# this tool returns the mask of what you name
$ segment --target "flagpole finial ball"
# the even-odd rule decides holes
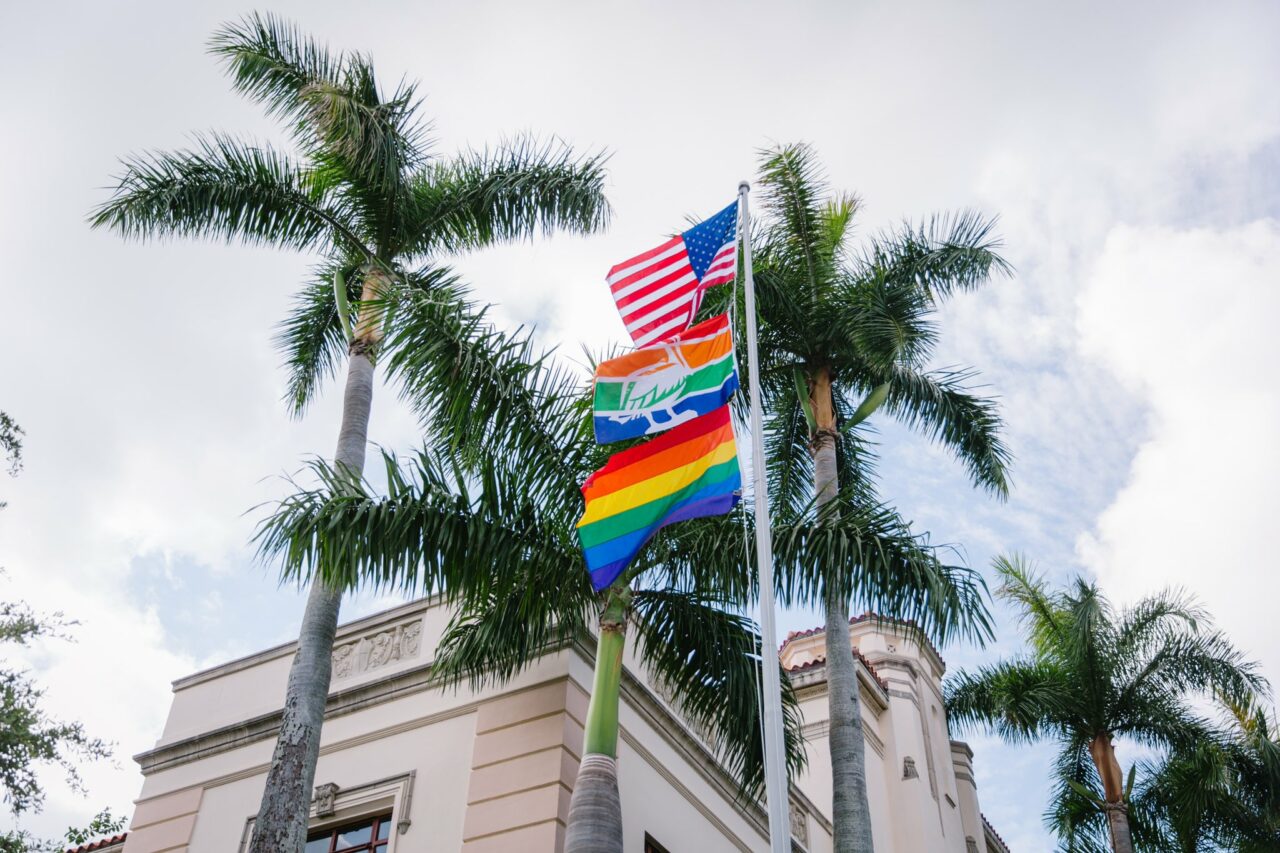
[[[750,185],[748,181],[744,180],[739,183],[739,191],[742,192],[749,191]]]

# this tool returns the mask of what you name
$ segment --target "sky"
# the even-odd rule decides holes
[[[602,279],[609,266],[728,203],[764,145],[805,140],[817,149],[832,185],[863,198],[855,241],[907,219],[969,207],[996,216],[1014,274],[946,305],[936,366],[971,365],[1001,405],[1016,466],[1007,503],[976,493],[947,452],[881,418],[883,494],[917,525],[989,575],[994,554],[1022,552],[1054,581],[1085,573],[1121,604],[1169,585],[1194,593],[1273,681],[1280,681],[1274,612],[1280,586],[1267,537],[1280,510],[1280,382],[1280,290],[1280,7],[1272,3],[549,3],[325,2],[260,6],[291,18],[332,46],[371,52],[384,83],[419,80],[439,152],[484,146],[525,131],[611,154],[608,193],[616,214],[606,234],[551,238],[459,258],[456,264],[503,325],[531,324],[568,357],[626,339]],[[45,642],[18,657],[45,689],[47,708],[115,744],[115,759],[85,768],[85,796],[50,772],[47,807],[21,825],[50,835],[108,805],[127,814],[142,781],[131,758],[159,737],[174,678],[294,637],[303,599],[254,556],[249,540],[260,511],[310,455],[331,453],[341,399],[330,391],[299,421],[281,403],[285,378],[271,335],[314,257],[263,248],[192,242],[130,244],[85,225],[129,152],[180,147],[211,128],[282,143],[281,130],[233,91],[203,46],[215,27],[254,8],[222,2],[12,3],[0,6],[0,318],[0,406],[26,429],[25,471],[0,478],[0,597],[78,620],[73,641]],[[982,808],[1015,851],[1050,848],[1040,817],[1048,794],[1049,747],[1012,747],[971,731]],[[416,422],[389,392],[376,401],[370,440],[395,451],[415,447]],[[998,640],[986,648],[944,648],[952,670],[1018,651],[1017,623],[997,604]],[[345,603],[344,620],[381,608],[390,600],[366,593]],[[784,612],[782,630],[818,625],[815,613]]]

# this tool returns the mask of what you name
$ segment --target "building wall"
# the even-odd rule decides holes
[[[946,667],[937,652],[914,631],[895,623],[871,619],[854,619],[850,626],[851,639],[861,658],[859,669],[861,709],[865,736],[866,771],[876,853],[969,853],[969,837],[983,850],[984,832],[972,771],[972,754],[965,745],[949,738],[940,683]],[[829,713],[825,676],[825,641],[821,630],[791,635],[780,652],[801,700],[810,768],[796,782],[812,801],[828,808],[831,801],[830,755],[826,738]],[[957,754],[963,754],[963,764],[957,765]]]
[[[317,828],[391,810],[403,831],[393,834],[389,853],[418,852],[560,851],[579,756],[593,664],[590,646],[576,645],[550,653],[510,683],[476,693],[465,687],[441,691],[428,684],[431,655],[448,613],[424,600],[342,627],[335,648],[335,672],[315,781],[338,786],[331,813],[320,814],[313,803],[313,825]],[[155,748],[138,757],[145,779],[124,853],[242,851],[258,805],[278,726],[278,707],[294,647],[289,644],[175,682],[170,716]],[[733,785],[708,752],[643,680],[631,675],[624,681],[619,762],[627,853],[642,853],[646,831],[675,853],[685,850],[712,853],[766,849],[764,812],[736,807]]]
[[[331,826],[390,811],[398,824],[388,853],[481,853],[561,851],[568,806],[581,752],[594,649],[582,642],[552,651],[508,684],[472,692],[467,686],[442,691],[429,683],[431,657],[449,613],[430,601],[419,601],[341,627],[335,646],[335,669],[315,782],[326,790],[313,804],[313,827]],[[256,812],[279,724],[279,704],[294,648],[289,644],[176,681],[169,717],[156,747],[138,757],[145,779],[123,853],[243,851]],[[851,629],[869,664],[860,668],[870,796],[877,852],[966,851],[965,836],[981,840],[993,836],[981,819],[967,746],[949,741],[941,714],[941,661],[935,652],[857,623]],[[628,654],[620,712],[619,773],[627,853],[642,853],[646,832],[673,853],[746,853],[768,849],[764,810],[738,801],[736,788],[696,731],[685,724],[660,687],[647,681],[633,647]],[[801,702],[810,769],[791,788],[793,835],[803,853],[831,852],[831,779],[826,743],[827,706],[821,633],[790,639],[782,650]],[[901,778],[906,756],[915,760],[918,778]]]

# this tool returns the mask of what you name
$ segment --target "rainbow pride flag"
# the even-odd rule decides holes
[[[601,363],[596,370],[593,400],[593,419],[597,443],[604,444],[661,432],[705,414],[726,403],[739,386],[734,357],[733,340],[727,315],[721,315],[702,322],[659,343]]]
[[[647,542],[661,527],[678,521],[726,513],[740,500],[741,479],[729,407],[725,405],[709,413],[680,425],[642,445],[617,453],[582,485],[586,508],[577,528],[594,588],[598,591],[610,586]]]

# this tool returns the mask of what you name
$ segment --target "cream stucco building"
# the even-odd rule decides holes
[[[424,599],[340,627],[334,655],[334,675],[317,774],[309,852],[346,850],[374,853],[486,853],[559,851],[581,746],[594,648],[588,638],[549,652],[515,680],[497,689],[442,691],[430,685],[431,660],[449,612]],[[122,853],[232,853],[246,848],[280,718],[279,704],[294,648],[290,643],[175,681],[169,718],[154,748],[138,756],[145,779]],[[851,622],[852,641],[859,650],[870,793],[877,853],[1003,853],[1007,849],[980,814],[969,747],[948,738],[939,689],[944,665],[936,651],[891,624],[862,619]],[[627,853],[709,853],[768,850],[762,809],[737,802],[734,786],[701,740],[635,666],[629,666],[623,684],[619,770]],[[831,850],[823,634],[815,631],[790,636],[780,652],[801,698],[810,769],[791,786],[794,849],[823,853]]]

